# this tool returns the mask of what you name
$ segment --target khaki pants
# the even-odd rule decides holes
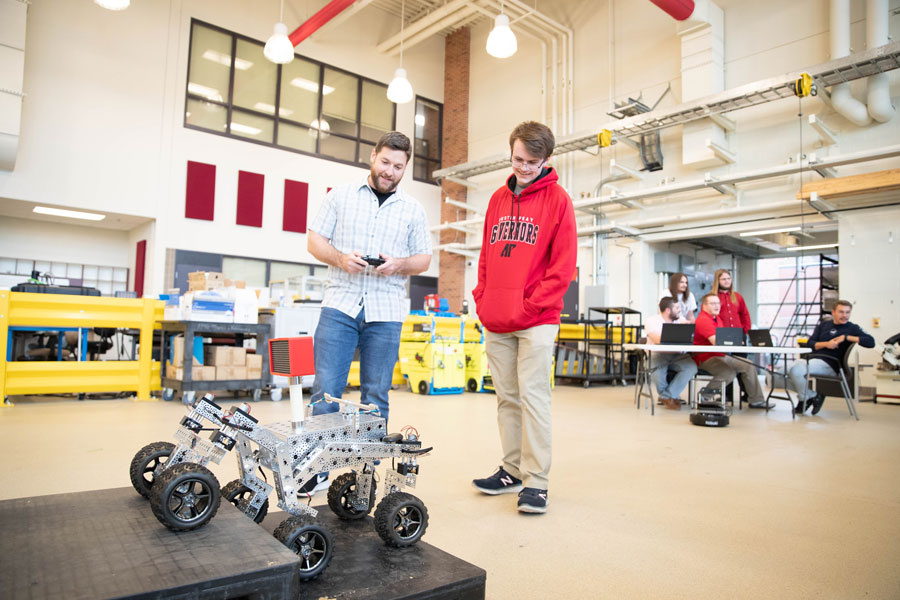
[[[739,374],[745,387],[749,402],[754,403],[764,402],[765,398],[757,376],[757,371],[754,366],[744,361],[727,355],[719,357],[711,357],[698,366],[713,375],[713,379],[705,388],[718,389],[723,381],[728,386]]]
[[[529,329],[501,334],[485,331],[486,350],[498,403],[498,423],[503,456],[503,468],[513,476],[523,480],[523,486],[548,490],[548,475],[551,464],[551,380],[553,348],[559,325],[540,325]]]

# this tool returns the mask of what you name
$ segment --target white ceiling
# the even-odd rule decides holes
[[[92,221],[41,214],[32,212],[35,206],[42,206],[72,210],[83,210],[69,207],[44,203],[38,203],[4,198],[0,198],[0,217],[9,217],[66,224],[87,227],[128,231],[136,227],[154,220],[149,218],[102,211],[90,211],[85,208],[84,212],[93,212],[106,215],[106,218],[100,221]]]

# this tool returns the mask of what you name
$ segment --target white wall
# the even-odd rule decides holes
[[[145,293],[162,293],[166,247],[290,261],[312,261],[306,250],[306,235],[282,231],[282,196],[285,177],[309,183],[309,222],[314,218],[327,187],[363,178],[365,169],[183,128],[183,119],[191,17],[261,40],[267,39],[278,16],[277,1],[213,0],[173,0],[169,2],[134,2],[127,11],[107,11],[88,1],[44,0],[29,5],[22,137],[15,171],[0,171],[0,197],[148,217],[157,221],[150,229],[123,235],[131,246],[122,249],[121,258],[130,257],[133,269],[134,243],[149,232]],[[399,19],[375,8],[366,9],[336,28],[324,29],[297,47],[298,53],[388,84],[400,58],[384,56],[374,50],[375,44],[399,30]],[[416,93],[441,102],[443,97],[443,38],[432,38],[403,57]],[[216,164],[215,221],[209,222],[183,218],[187,160]],[[260,173],[266,176],[262,229],[235,225],[237,170]],[[438,187],[413,181],[411,168],[402,185],[423,203],[432,222],[438,222],[440,193]],[[413,137],[414,102],[397,108],[397,129]],[[311,15],[293,13],[292,5],[303,8],[305,3],[288,3],[285,20],[291,30]],[[94,240],[86,234],[78,243],[88,247]],[[437,274],[437,261],[433,261],[431,275]]]
[[[128,233],[124,231],[8,217],[0,217],[0,256],[54,262],[133,268],[133,249],[129,263],[129,244]]]
[[[839,233],[840,255],[839,287],[841,298],[848,300],[853,304],[851,320],[862,327],[875,338],[876,344],[882,344],[887,338],[900,332],[900,249],[900,207],[891,207],[850,212],[842,215]],[[860,363],[874,365],[880,363],[880,353],[876,350],[860,349]],[[863,370],[861,382],[865,385],[875,385],[872,369]],[[877,319],[881,322],[878,328],[874,327],[873,319]],[[896,194],[893,201],[900,201],[900,194]]]

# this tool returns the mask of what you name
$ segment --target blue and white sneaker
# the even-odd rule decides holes
[[[518,508],[518,512],[531,513],[545,513],[549,502],[547,490],[543,490],[535,488],[526,487],[519,493]]]
[[[473,480],[474,487],[483,493],[490,495],[495,495],[507,493],[515,493],[522,489],[522,481],[514,477],[507,472],[500,466],[494,474],[486,478]]]
[[[298,495],[308,494],[312,495],[319,491],[327,489],[330,485],[329,480],[329,475],[328,471],[323,473],[318,473],[316,477],[312,478],[301,487],[298,492]]]

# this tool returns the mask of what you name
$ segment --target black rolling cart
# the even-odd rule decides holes
[[[636,369],[630,367],[629,354],[624,347],[624,343],[638,343],[642,330],[642,315],[640,311],[626,307],[589,307],[588,312],[589,316],[598,316],[607,322],[605,340],[592,342],[603,346],[604,351],[607,380],[627,385],[629,381],[636,382]],[[615,316],[620,316],[619,324],[614,324]]]
[[[229,391],[245,390],[251,393],[254,401],[259,400],[263,390],[269,388],[271,381],[268,353],[268,343],[271,333],[270,324],[242,323],[224,323],[193,321],[161,321],[162,340],[161,353],[165,364],[172,335],[184,334],[183,380],[166,377],[165,369],[161,370],[161,376],[164,400],[170,400],[177,394],[182,394],[184,403],[188,404],[193,403],[195,392],[200,391],[224,390]],[[256,379],[194,381],[192,375],[194,338],[198,335],[202,337],[232,337],[236,346],[242,346],[245,337],[253,336],[256,340],[257,353],[262,355],[262,377]]]

